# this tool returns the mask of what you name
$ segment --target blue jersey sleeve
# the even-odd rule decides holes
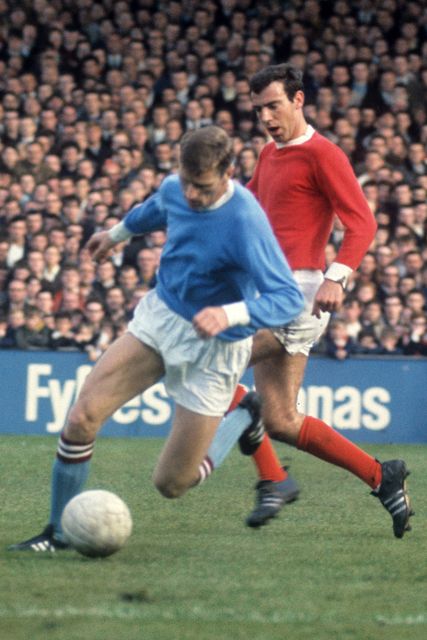
[[[166,227],[167,223],[167,214],[162,202],[162,194],[159,190],[142,203],[133,207],[127,214],[124,219],[125,227],[135,235],[147,233]]]
[[[252,275],[260,296],[250,300],[245,300],[250,316],[252,328],[258,329],[268,326],[274,327],[287,324],[296,318],[302,311],[304,307],[304,299],[285,257],[274,235],[264,212],[257,203],[250,209],[247,221],[242,220],[240,233],[236,234],[239,239],[236,249],[243,268]]]

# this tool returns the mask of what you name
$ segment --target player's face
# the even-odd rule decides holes
[[[207,171],[198,175],[192,175],[181,168],[180,173],[181,185],[188,204],[191,208],[197,211],[205,210],[211,206],[224,194],[227,189],[228,181],[230,177],[230,172],[221,175],[215,170]]]
[[[306,125],[302,109],[304,102],[304,95],[302,91],[297,91],[292,101],[287,96],[283,86],[280,82],[274,81],[258,94],[252,92],[252,97],[253,107],[262,125],[275,142],[280,143],[285,143],[302,135],[305,133]]]

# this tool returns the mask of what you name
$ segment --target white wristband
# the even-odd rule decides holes
[[[329,267],[324,275],[325,278],[339,283],[345,288],[348,278],[353,270],[346,265],[337,262],[333,262]]]
[[[229,326],[230,327],[241,325],[248,325],[250,322],[250,317],[246,303],[242,301],[225,305],[222,306],[226,314]]]
[[[122,221],[112,227],[108,230],[108,234],[112,242],[117,243],[122,242],[128,239],[133,236],[132,232],[128,230],[123,221]]]

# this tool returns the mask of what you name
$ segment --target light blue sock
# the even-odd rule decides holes
[[[57,451],[57,455],[52,469],[51,488],[51,507],[49,523],[53,525],[55,533],[60,538],[62,533],[60,522],[63,510],[68,502],[76,495],[81,492],[89,474],[90,462],[92,456],[94,445],[94,441],[87,443],[78,443],[70,441],[61,434],[58,442]]]
[[[211,460],[214,469],[220,466],[234,445],[245,430],[251,423],[253,418],[247,410],[238,406],[236,409],[223,418],[217,430],[213,440],[208,450],[207,456]]]
[[[67,463],[57,458],[53,464],[51,484],[51,508],[49,521],[54,527],[55,534],[61,534],[61,528],[60,521],[64,507],[74,496],[81,492],[88,477],[90,465],[90,460],[77,463]]]

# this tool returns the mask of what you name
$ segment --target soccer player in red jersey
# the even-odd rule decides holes
[[[262,149],[253,176],[247,186],[255,195],[266,212],[276,236],[288,260],[305,298],[305,309],[296,320],[278,330],[260,330],[255,337],[252,360],[256,387],[263,399],[263,414],[267,431],[274,439],[290,444],[319,458],[348,470],[367,484],[392,516],[395,536],[401,538],[409,528],[409,519],[412,514],[404,480],[409,473],[403,460],[393,460],[380,463],[319,419],[298,412],[297,396],[301,386],[310,350],[326,328],[330,315],[342,306],[347,277],[357,268],[375,236],[376,223],[349,162],[343,151],[314,130],[304,118],[304,90],[301,72],[287,63],[263,68],[251,78],[250,85],[253,105],[261,124],[272,140]],[[285,477],[279,482],[259,482],[255,508],[246,521],[251,526],[261,526],[278,512],[286,500],[286,488],[291,479]],[[344,236],[335,260],[325,272],[325,250],[336,214],[344,227]],[[262,464],[262,454],[258,453],[258,464]]]

